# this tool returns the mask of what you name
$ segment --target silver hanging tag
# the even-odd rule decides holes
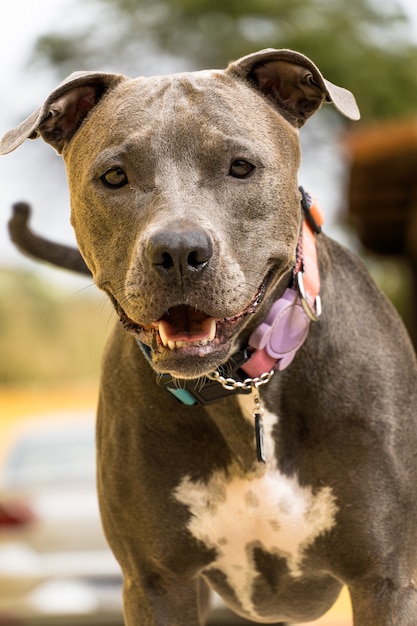
[[[263,422],[262,418],[263,414],[263,407],[260,399],[259,390],[256,384],[252,384],[252,389],[254,404],[254,408],[253,413],[255,429],[256,449],[258,462],[266,463],[265,449],[264,444],[264,439]]]

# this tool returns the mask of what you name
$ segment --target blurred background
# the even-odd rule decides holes
[[[231,60],[265,47],[292,48],[309,56],[329,80],[351,90],[357,98],[363,119],[352,125],[326,105],[301,131],[303,162],[298,181],[318,199],[326,217],[325,231],[357,252],[398,309],[417,344],[416,320],[417,262],[417,7],[415,0],[201,0],[41,0],[14,0],[3,7],[0,25],[0,57],[1,85],[0,136],[16,125],[40,105],[49,92],[71,71],[89,69],[120,72],[132,76],[225,66]],[[101,352],[115,318],[110,306],[89,280],[25,258],[11,244],[6,227],[14,201],[29,201],[33,211],[32,228],[51,240],[76,245],[69,221],[69,202],[62,160],[42,141],[27,141],[19,150],[0,161],[0,425],[3,440],[17,423],[26,423],[27,416],[53,416],[64,408],[75,413],[94,412]],[[0,600],[0,624],[13,623],[10,613],[3,620]],[[14,443],[0,451],[3,461]],[[340,624],[350,623],[342,609]],[[339,617],[331,616],[332,622],[319,621],[335,625]],[[0,491],[0,543],[2,525]]]

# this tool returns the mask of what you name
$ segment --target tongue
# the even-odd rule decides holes
[[[164,345],[169,341],[175,341],[193,342],[205,340],[210,341],[214,339],[216,330],[216,322],[214,318],[208,316],[204,313],[185,306],[180,306],[170,309],[158,322],[159,334]]]

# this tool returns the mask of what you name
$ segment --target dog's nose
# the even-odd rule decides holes
[[[165,274],[170,273],[176,273],[182,276],[201,273],[208,265],[213,253],[213,248],[211,238],[205,230],[194,225],[184,224],[180,227],[176,226],[168,227],[154,233],[148,241],[147,252],[149,261],[159,273]]]

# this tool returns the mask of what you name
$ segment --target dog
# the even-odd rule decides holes
[[[127,626],[196,626],[202,623],[206,602],[205,584],[216,591],[236,614],[256,623],[296,623],[317,619],[333,605],[343,584],[349,589],[355,626],[413,626],[417,625],[416,558],[417,522],[417,375],[415,354],[401,321],[354,254],[321,233],[321,213],[313,198],[297,184],[300,153],[298,130],[323,103],[333,103],[340,113],[354,120],[360,117],[353,94],[328,82],[310,59],[296,51],[268,49],[242,57],[224,69],[133,79],[108,73],[74,73],[50,94],[41,108],[1,140],[1,153],[11,152],[26,139],[41,137],[64,156],[71,198],[71,220],[81,254],[97,285],[109,296],[120,319],[104,353],[97,421],[98,492],[104,531],[124,574],[124,617]]]

